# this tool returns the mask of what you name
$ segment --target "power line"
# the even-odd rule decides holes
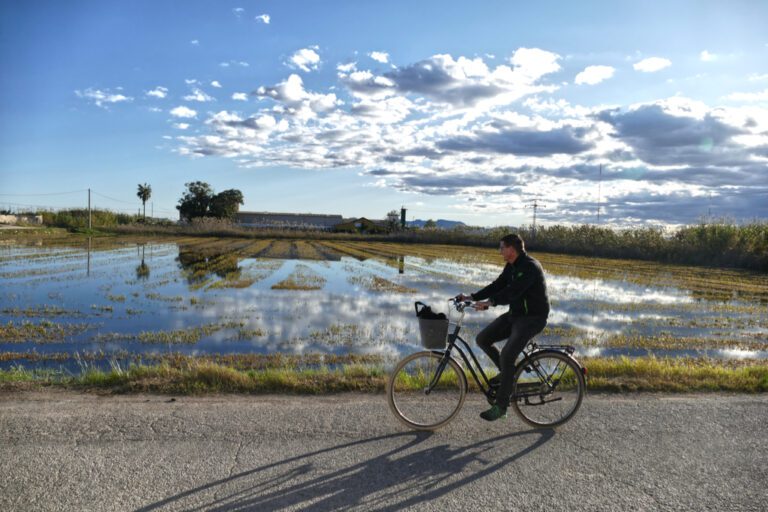
[[[76,194],[87,192],[87,189],[83,189],[81,190],[72,191],[68,192],[52,193],[30,194],[0,194],[0,196],[23,197],[27,197],[34,196],[32,197],[43,196],[48,196],[67,195]]]
[[[97,192],[91,189],[91,193],[98,196],[117,202],[127,204],[135,204],[136,202],[140,202],[140,200],[138,201],[126,201],[113,198]]]

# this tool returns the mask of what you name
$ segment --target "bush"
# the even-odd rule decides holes
[[[43,216],[43,225],[71,229],[83,229],[88,227],[88,219],[89,215],[87,209],[72,209],[70,210],[62,210],[57,212],[49,211],[40,211],[35,214]],[[138,215],[133,215],[121,213],[117,213],[107,210],[101,210],[93,209],[91,212],[91,222],[93,228],[102,227],[111,227],[135,223],[139,219]]]

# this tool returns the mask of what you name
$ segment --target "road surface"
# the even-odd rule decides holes
[[[596,510],[766,511],[768,502],[768,395],[590,395],[572,422],[555,430],[534,431],[512,414],[508,420],[487,424],[476,415],[487,406],[478,397],[471,397],[455,421],[435,434],[407,431],[391,415],[383,395],[347,394],[324,396],[236,396],[180,397],[140,395],[109,397],[58,391],[0,393],[0,510],[98,511],[103,510],[314,510],[435,510],[520,510],[531,511]]]

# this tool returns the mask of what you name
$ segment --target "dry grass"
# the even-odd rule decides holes
[[[225,392],[230,393],[324,393],[344,391],[383,392],[388,373],[383,365],[375,362],[351,363],[328,366],[324,360],[314,367],[291,366],[291,356],[277,364],[273,361],[258,367],[228,365],[226,360],[215,361],[210,359],[179,356],[153,365],[135,364],[124,370],[116,366],[108,372],[91,368],[76,376],[61,372],[26,370],[20,367],[0,371],[0,389],[14,389],[18,386],[55,386],[68,388],[114,392],[193,393]],[[592,358],[583,360],[588,369],[588,388],[592,391],[625,392],[711,392],[718,391],[751,393],[768,392],[768,361],[723,361],[702,359],[612,358]]]

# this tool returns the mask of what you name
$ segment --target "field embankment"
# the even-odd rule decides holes
[[[388,371],[385,365],[374,357],[339,359],[335,365],[313,356],[308,358],[242,355],[226,357],[199,357],[177,356],[164,358],[154,364],[133,364],[124,369],[116,366],[108,370],[87,367],[79,374],[53,370],[27,370],[20,366],[0,371],[0,390],[58,388],[113,393],[129,393],[144,392],[170,394],[240,393],[272,393],[279,392],[313,394],[344,392],[381,392],[385,390]],[[695,358],[586,358],[582,361],[588,369],[588,391],[623,392],[768,392],[768,361],[755,360],[735,361]],[[471,387],[477,392],[476,386],[470,378]]]

